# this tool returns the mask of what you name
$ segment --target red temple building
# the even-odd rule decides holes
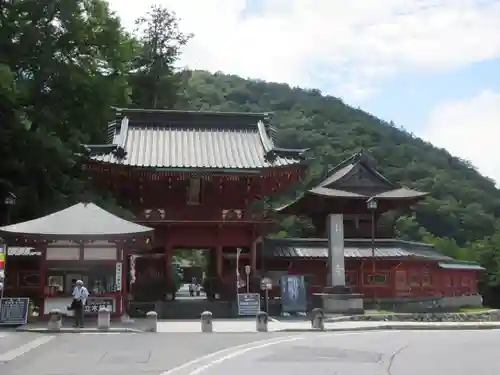
[[[279,294],[278,280],[285,274],[306,275],[309,295],[321,291],[327,283],[328,269],[328,244],[325,225],[328,214],[337,213],[343,215],[344,227],[344,249],[346,285],[352,292],[363,295],[366,301],[392,302],[407,301],[429,297],[443,297],[448,306],[479,305],[483,302],[477,291],[477,280],[482,268],[478,264],[460,262],[441,254],[431,245],[400,240],[395,238],[394,228],[380,225],[382,214],[398,209],[409,209],[427,194],[394,184],[377,171],[370,156],[363,152],[359,152],[329,171],[325,179],[315,187],[307,191],[294,202],[277,210],[283,214],[310,217],[316,229],[316,238],[288,238],[266,239],[264,246],[264,262],[267,275],[272,279],[275,286],[273,294]]]
[[[89,159],[85,167],[97,186],[112,193],[123,206],[131,208],[137,222],[154,228],[153,256],[134,259],[135,267],[134,282],[143,289],[151,289],[145,285],[163,285],[166,289],[166,300],[173,299],[172,270],[172,253],[180,249],[206,249],[210,255],[208,276],[211,281],[211,295],[218,299],[233,299],[236,286],[235,274],[237,249],[241,249],[239,259],[240,274],[244,274],[244,265],[250,265],[253,279],[260,278],[257,260],[257,245],[270,230],[272,222],[259,202],[264,197],[281,191],[301,179],[306,167],[304,150],[283,149],[275,145],[275,133],[268,114],[203,112],[131,109],[117,109],[115,119],[108,126],[109,139],[107,145],[88,145]],[[142,298],[146,300],[161,299],[159,295]]]
[[[237,286],[236,267],[243,276],[245,266],[250,266],[252,283],[250,291],[257,292],[262,276],[271,277],[274,287],[270,295],[278,297],[280,277],[287,274],[306,275],[309,296],[322,290],[328,283],[328,242],[326,238],[326,219],[329,214],[343,214],[345,278],[347,288],[369,300],[388,301],[443,297],[452,306],[482,304],[477,289],[477,278],[482,269],[478,264],[460,262],[439,253],[431,245],[397,240],[393,228],[381,225],[382,214],[399,209],[409,209],[427,194],[394,184],[377,171],[372,160],[363,152],[357,153],[330,171],[324,180],[292,203],[278,210],[280,214],[306,216],[310,218],[316,230],[313,238],[264,238],[275,226],[263,202],[263,197],[282,192],[301,179],[307,167],[306,149],[285,149],[277,147],[275,141],[276,132],[268,114],[177,111],[132,109],[116,109],[114,120],[108,124],[108,143],[103,145],[88,145],[88,154],[84,167],[96,186],[110,193],[135,215],[135,222],[154,229],[151,243],[128,244],[119,260],[123,265],[123,301],[146,303],[162,301],[165,306],[163,317],[174,316],[171,300],[175,300],[172,258],[174,250],[206,249],[209,258],[207,276],[212,305],[208,308],[217,315],[215,302],[229,306],[234,303]],[[45,282],[38,271],[43,263],[43,252],[29,248],[10,247],[7,258],[7,295],[42,299]],[[198,315],[207,305],[195,310],[177,312],[184,317]],[[144,256],[145,248],[149,248],[149,256]]]

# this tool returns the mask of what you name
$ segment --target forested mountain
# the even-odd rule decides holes
[[[322,95],[318,90],[305,90],[282,84],[243,79],[237,76],[200,71],[184,72],[182,97],[178,104],[182,108],[238,111],[271,112],[275,113],[275,124],[279,129],[278,136],[281,147],[311,147],[316,160],[311,167],[313,178],[324,172],[325,166],[336,164],[361,148],[370,153],[378,162],[378,167],[389,179],[422,191],[431,192],[430,197],[418,205],[414,220],[409,217],[398,221],[402,236],[419,241],[427,234],[454,239],[460,245],[483,238],[494,233],[496,220],[500,215],[500,192],[492,181],[479,174],[467,161],[454,157],[444,150],[436,148],[389,123],[384,122],[361,110],[347,106],[340,99]]]
[[[166,9],[155,7],[139,21],[140,31],[125,32],[118,18],[110,11],[105,0],[62,0],[50,2],[20,0],[0,2],[0,203],[9,191],[20,199],[9,215],[15,221],[30,219],[81,200],[93,200],[109,209],[125,212],[127,207],[118,208],[111,197],[95,193],[80,166],[85,153],[82,143],[104,143],[111,106],[130,106],[156,108],[179,108],[263,112],[274,112],[275,125],[279,128],[279,142],[282,147],[310,147],[316,159],[311,166],[311,181],[318,179],[328,166],[337,163],[361,148],[371,153],[378,162],[380,170],[391,180],[431,193],[417,208],[415,214],[399,213],[387,219],[396,221],[400,236],[407,239],[431,241],[444,253],[463,259],[479,260],[487,269],[487,280],[492,288],[500,285],[500,192],[490,180],[480,175],[467,161],[461,160],[364,111],[347,106],[339,99],[322,95],[319,91],[294,88],[285,85],[245,79],[235,76],[197,71],[176,72],[174,65],[191,35],[180,32],[176,17]],[[294,235],[307,233],[304,226],[291,218],[283,221],[281,231]],[[5,224],[7,207],[0,205],[0,223]],[[303,186],[276,200],[291,199]]]

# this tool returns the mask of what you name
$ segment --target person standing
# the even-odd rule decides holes
[[[83,328],[84,307],[87,299],[89,295],[87,288],[83,284],[83,280],[77,280],[76,285],[73,291],[73,309],[75,316],[75,327]]]

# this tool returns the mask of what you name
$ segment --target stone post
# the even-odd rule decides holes
[[[147,317],[146,321],[147,323],[145,331],[148,332],[157,332],[157,321],[158,319],[157,314],[155,311],[151,311],[147,313]]]
[[[48,324],[48,330],[53,331],[60,331],[62,326],[62,313],[60,309],[54,309],[48,314],[50,314],[50,318]]]
[[[201,315],[201,331],[205,333],[209,333],[213,332],[212,315],[213,314],[209,311],[204,311]]]
[[[261,311],[257,313],[256,318],[256,328],[257,332],[268,332],[268,320],[269,322],[268,314],[265,312]]]
[[[324,311],[320,308],[316,308],[312,310],[311,323],[313,329],[322,330],[326,329],[325,328],[324,321],[325,320]]]
[[[110,329],[110,310],[106,308],[102,307],[98,312],[97,326],[99,330],[101,330],[106,331]]]
[[[328,246],[328,287],[330,287],[341,290],[346,289],[345,276],[344,245],[343,216],[342,214],[329,214],[327,220]]]

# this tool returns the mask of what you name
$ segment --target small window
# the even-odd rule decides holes
[[[382,285],[387,284],[387,276],[383,274],[378,274],[372,275],[374,274],[369,274],[366,279],[367,283],[367,284],[374,285]]]
[[[444,278],[445,282],[445,286],[447,287],[451,287],[453,286],[452,279],[450,275],[445,275]]]
[[[201,184],[201,179],[199,178],[190,178],[189,181],[187,199],[187,204],[190,205],[197,205],[201,204],[201,191],[202,193]]]
[[[418,272],[415,270],[414,269],[411,273],[410,280],[410,285],[416,286],[414,285],[420,285],[420,280]]]
[[[466,287],[470,286],[471,282],[470,278],[467,276],[462,276],[461,279],[461,286]]]
[[[423,273],[422,284],[425,285],[432,285],[432,280],[429,272],[427,271]]]

